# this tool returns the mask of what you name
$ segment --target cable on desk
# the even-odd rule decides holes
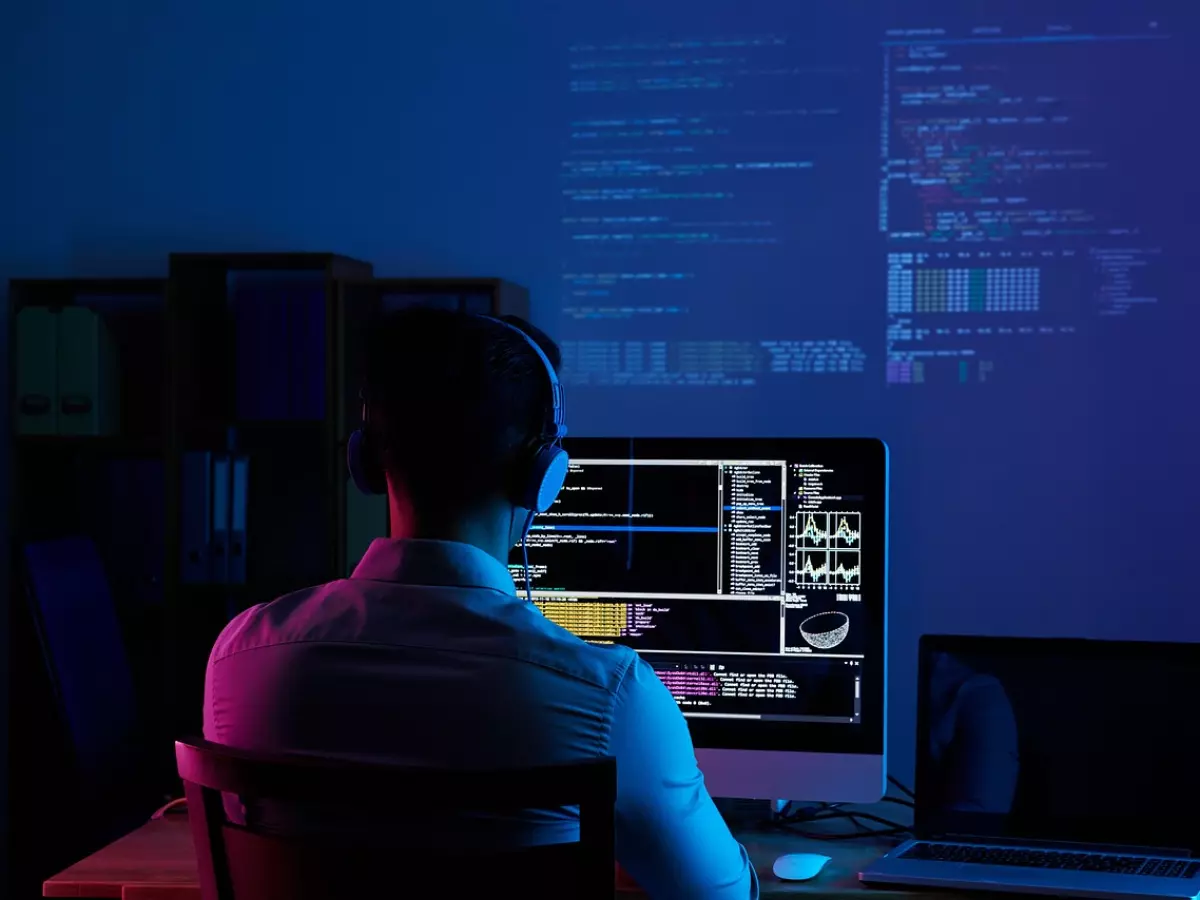
[[[163,819],[167,813],[185,806],[187,802],[185,798],[177,798],[169,801],[152,814],[151,820]]]
[[[779,818],[770,823],[775,827],[809,839],[824,841],[838,841],[868,838],[903,837],[911,834],[910,827],[870,813],[836,810],[805,820],[795,821]],[[802,824],[813,824],[830,821],[835,819],[846,820],[856,827],[857,831],[846,833],[826,833],[803,828]],[[862,824],[863,819],[886,826],[882,828],[868,828]]]
[[[911,834],[911,827],[873,813],[855,810],[842,803],[830,804],[826,803],[804,806],[796,808],[796,804],[790,802],[771,818],[770,825],[807,838],[826,841],[849,840],[865,838],[899,837]],[[857,830],[850,833],[826,833],[811,831],[803,826],[833,820],[846,820]],[[882,800],[909,808],[913,805],[911,801],[898,798],[886,797]],[[883,828],[870,828],[863,822],[869,822],[884,826]],[[903,785],[895,782],[901,790],[911,794]]]
[[[887,777],[889,783],[894,786],[909,798],[910,801],[915,801],[916,797],[915,792],[909,788],[898,779],[893,776],[889,775]]]

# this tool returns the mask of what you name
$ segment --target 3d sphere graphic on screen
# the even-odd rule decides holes
[[[800,626],[801,635],[805,642],[816,649],[827,650],[837,647],[847,638],[849,630],[849,618],[847,614],[835,610],[816,614],[805,619]]]

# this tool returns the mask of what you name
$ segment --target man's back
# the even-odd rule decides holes
[[[521,767],[613,755],[618,763],[617,857],[654,896],[747,898],[757,893],[756,879],[742,849],[733,841],[705,791],[682,717],[653,671],[626,647],[588,645],[552,623],[513,594],[511,579],[503,565],[470,545],[428,541],[376,541],[351,579],[303,591],[245,612],[223,632],[210,659],[205,695],[205,737],[221,744],[279,752],[307,752],[400,764],[479,768]],[[514,819],[446,823],[458,841],[550,843],[577,838],[577,821],[568,811],[549,811]]]

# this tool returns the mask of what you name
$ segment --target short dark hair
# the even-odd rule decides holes
[[[541,437],[549,418],[552,403],[548,376],[535,351],[521,335],[489,318],[438,309],[418,307],[387,313],[374,322],[368,333],[363,388],[370,419],[372,439],[377,441],[381,465],[404,484],[417,509],[435,504],[443,511],[461,508],[497,492],[516,493],[514,465],[522,452]],[[559,348],[546,334],[518,316],[505,316],[502,320],[524,333],[540,347],[557,372],[562,362]]]

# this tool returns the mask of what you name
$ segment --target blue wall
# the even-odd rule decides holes
[[[0,70],[0,107],[7,137],[0,144],[0,277],[163,274],[167,252],[178,250],[333,250],[374,262],[381,275],[503,275],[532,288],[536,319],[552,333],[586,339],[593,326],[561,315],[560,167],[574,100],[566,90],[565,48],[573,41],[611,33],[726,33],[742,21],[673,0],[606,4],[586,15],[573,4],[447,0],[426,4],[113,0],[103,4],[61,1],[7,5]],[[872,229],[833,219],[813,231],[841,232],[846,278],[858,266],[879,270],[878,286],[850,293],[814,259],[790,272],[747,271],[738,286],[787,285],[770,320],[781,336],[810,337],[804,324],[839,304],[868,355],[868,372],[858,379],[798,378],[745,388],[579,388],[571,394],[574,433],[881,434],[893,445],[892,732],[897,775],[910,775],[915,641],[925,631],[1200,640],[1189,570],[1200,502],[1193,450],[1200,433],[1200,371],[1191,355],[1200,312],[1195,302],[1196,224],[1176,203],[1195,183],[1181,134],[1154,151],[1155,164],[1125,173],[1130,195],[1157,197],[1173,262],[1159,304],[1111,327],[1089,328],[1071,344],[1036,346],[987,384],[887,389],[883,376],[883,249]],[[733,296],[709,296],[697,285],[692,322],[737,324]],[[848,153],[875,153],[877,115],[844,133]],[[758,8],[760,30],[783,14]],[[813,216],[827,217],[836,195],[813,207]],[[816,30],[813,18],[775,27]],[[878,171],[866,170],[864,183],[873,191]]]

